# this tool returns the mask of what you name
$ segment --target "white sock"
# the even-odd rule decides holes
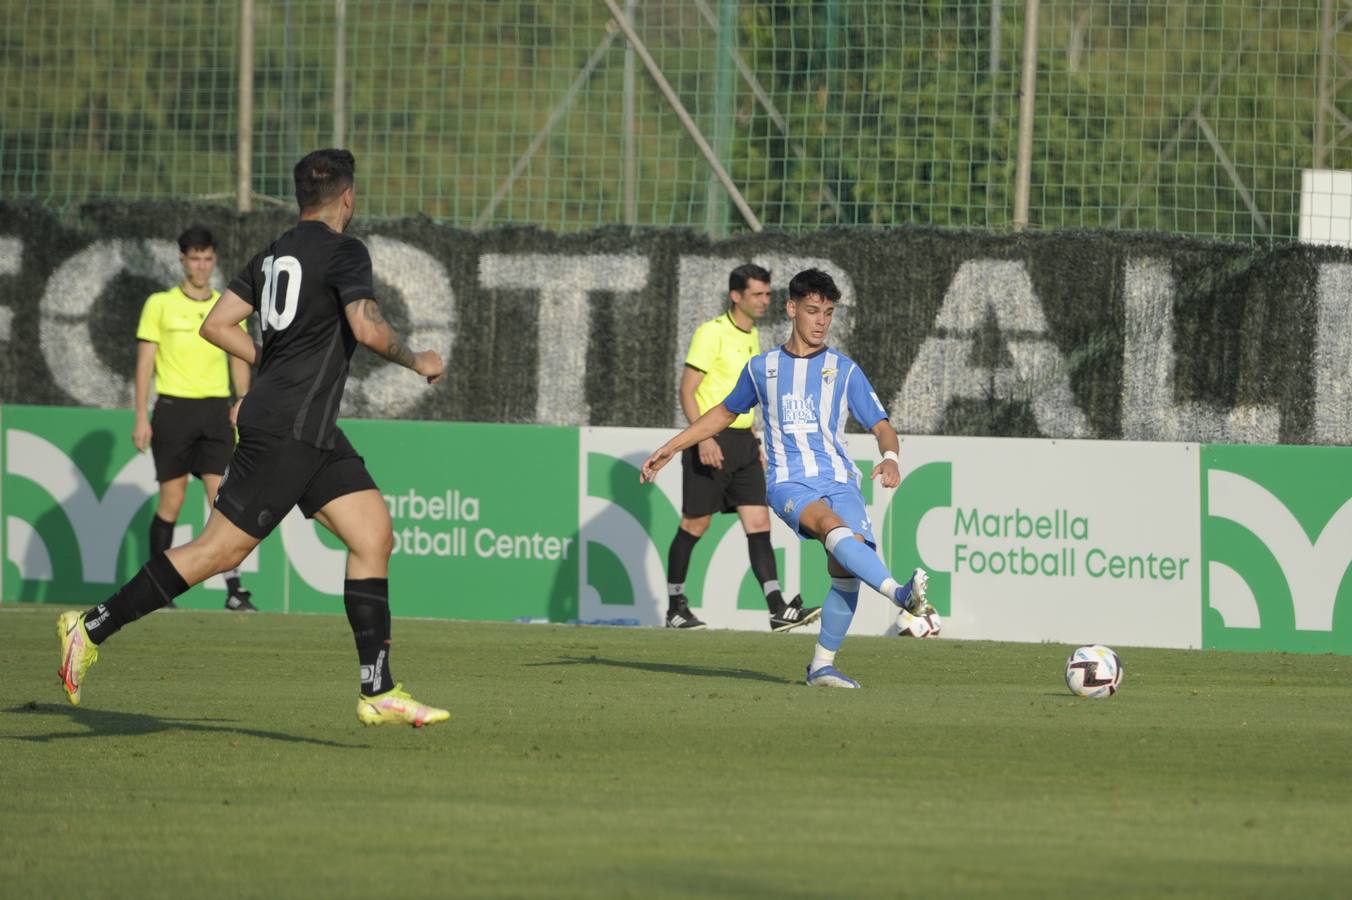
[[[897,604],[897,592],[903,585],[892,577],[888,577],[880,587],[880,592],[891,602],[895,605]]]
[[[829,650],[819,643],[816,644],[813,659],[810,666],[810,671],[815,672],[824,667],[832,665],[837,651]]]

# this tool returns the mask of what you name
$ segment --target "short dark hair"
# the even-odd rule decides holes
[[[820,295],[823,299],[835,302],[841,298],[841,292],[830,275],[818,269],[807,269],[796,274],[789,283],[788,289],[790,300],[800,300],[812,295]]]
[[[183,231],[178,238],[178,245],[181,253],[185,254],[191,250],[215,249],[215,242],[211,231],[201,224],[193,224]]]
[[[324,205],[334,199],[354,183],[355,169],[355,160],[351,152],[343,149],[328,148],[313,151],[301,159],[294,168],[295,191],[298,204],[302,212]]]
[[[729,275],[729,290],[741,292],[747,289],[749,281],[754,280],[769,284],[771,280],[771,275],[770,271],[760,266],[750,263],[736,267]]]

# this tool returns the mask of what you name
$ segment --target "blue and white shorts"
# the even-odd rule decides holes
[[[830,481],[804,482],[778,482],[768,487],[767,502],[776,515],[783,521],[803,540],[817,539],[801,530],[799,518],[803,509],[817,500],[824,500],[853,532],[862,536],[869,545],[876,547],[876,541],[872,529],[872,524],[861,493],[855,484]]]

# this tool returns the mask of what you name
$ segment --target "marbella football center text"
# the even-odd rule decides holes
[[[1057,509],[1048,514],[1029,514],[1016,507],[1011,513],[983,512],[975,507],[968,508],[956,507],[955,512],[953,573],[1053,577],[1079,577],[1157,581],[1174,581],[1186,578],[1190,557],[1153,552],[1118,552],[1092,544],[1089,516],[1075,515],[1065,509]],[[964,542],[963,538],[980,540],[980,544]],[[1008,541],[1036,541],[1038,545]]]
[[[478,497],[464,495],[452,488],[429,497],[411,489],[404,493],[383,495],[394,524],[394,554],[410,556],[469,557],[530,560],[565,560],[569,558],[574,537],[542,534],[538,532],[517,533],[501,532],[480,523],[481,502]]]

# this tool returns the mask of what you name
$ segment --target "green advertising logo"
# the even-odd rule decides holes
[[[391,514],[395,545],[390,567],[392,607],[398,614],[496,621],[516,619],[571,621],[578,615],[578,432],[575,428],[377,420],[341,420],[341,426],[364,457]],[[332,599],[307,589],[313,603],[333,609]]]
[[[950,507],[952,503],[952,462],[929,462],[906,474],[897,488],[885,515],[881,540],[885,558],[896,577],[904,580],[915,566],[925,567],[929,575],[927,598],[943,616],[951,614],[952,578],[948,562],[939,567],[932,561],[922,559],[917,540],[921,519],[932,509]]]
[[[1339,447],[1205,446],[1202,453],[1203,645],[1210,648],[1352,653],[1352,584],[1347,577],[1352,558],[1352,449]]]
[[[394,551],[390,566],[392,605],[398,615],[495,620],[522,618],[568,621],[577,618],[578,583],[577,429],[380,420],[344,420],[341,424],[363,456],[385,500],[394,527]],[[158,489],[150,456],[134,451],[130,411],[5,406],[3,422],[4,601],[80,604],[100,602],[138,570],[148,554],[148,527]],[[293,510],[242,566],[245,583],[261,610],[294,612],[340,612],[347,550],[334,536]],[[177,543],[199,533],[208,515],[199,484],[194,481],[178,520]],[[185,608],[220,609],[225,585],[217,576],[185,594],[178,603]]]
[[[148,551],[148,529],[157,487],[150,455],[137,453],[131,441],[131,415],[127,411],[5,406],[4,411],[4,561],[3,597],[6,602],[100,603],[143,565]],[[224,584],[217,578],[185,595],[181,606],[218,609],[224,601]],[[206,520],[205,502],[199,486],[189,492],[178,523],[195,534]]]

